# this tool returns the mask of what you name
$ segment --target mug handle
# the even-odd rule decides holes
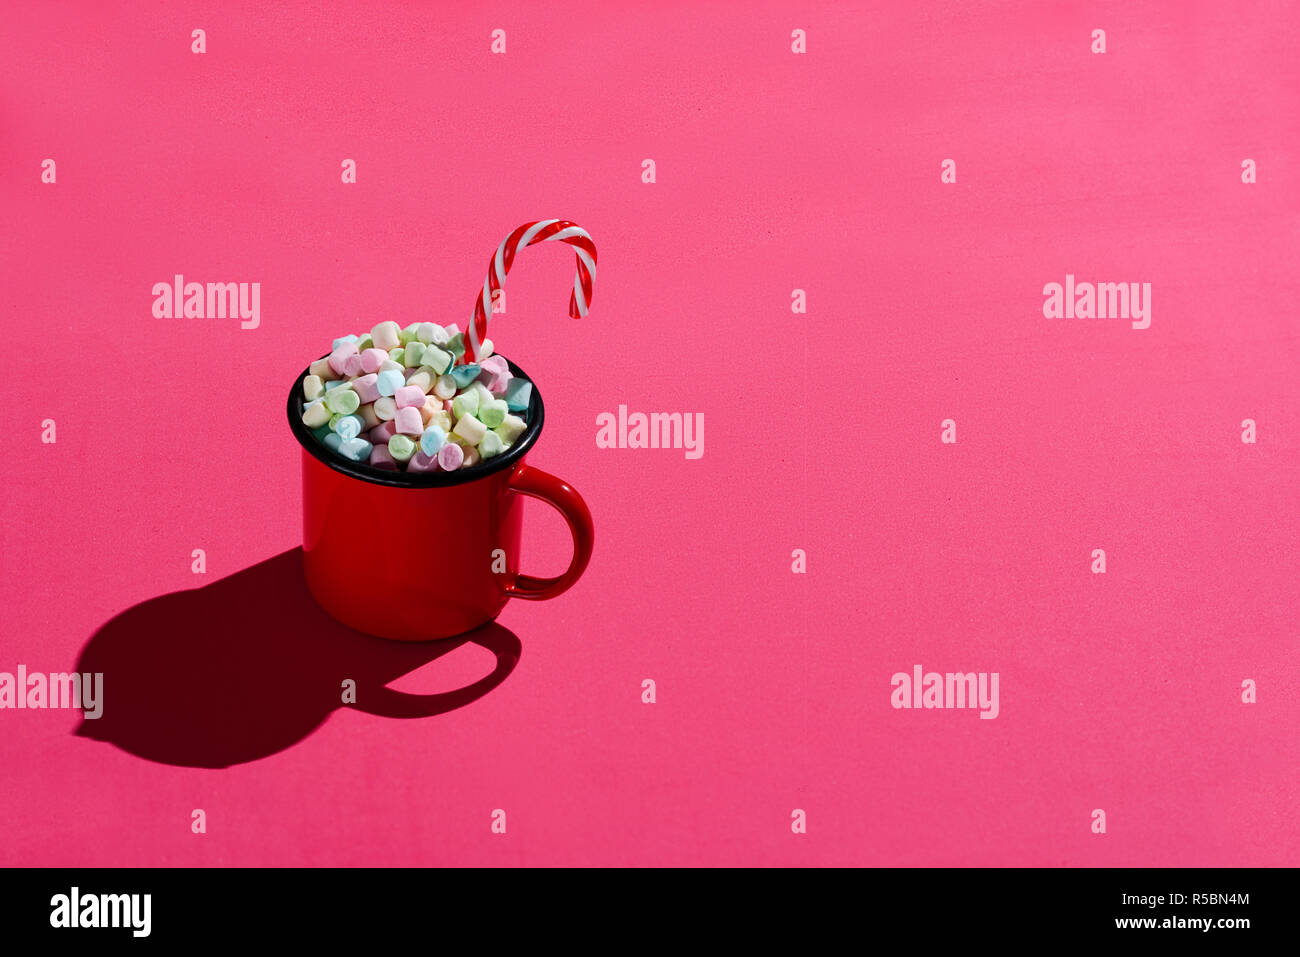
[[[593,521],[588,507],[577,491],[560,479],[537,468],[521,464],[506,482],[509,490],[541,500],[558,510],[569,525],[574,541],[573,557],[566,571],[558,577],[546,578],[518,574],[504,587],[508,597],[532,600],[544,600],[558,596],[575,584],[587,566],[591,557],[594,534]]]

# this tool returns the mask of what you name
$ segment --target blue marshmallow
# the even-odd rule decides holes
[[[481,368],[476,362],[459,366],[453,366],[448,373],[454,380],[458,388],[462,389],[465,388],[475,381],[481,372]]]
[[[395,370],[386,370],[378,373],[377,382],[377,387],[381,396],[394,396],[397,390],[405,386],[405,379],[402,372]]]
[[[364,431],[365,425],[364,421],[360,416],[353,414],[340,417],[333,427],[333,431],[337,433],[343,440],[355,439]]]
[[[324,445],[332,451],[339,452],[343,438],[337,432],[329,432],[322,441]]]
[[[505,398],[508,408],[512,412],[527,411],[531,400],[532,386],[530,381],[516,376],[506,385]]]
[[[358,336],[351,334],[333,340],[331,352],[338,349],[342,345],[359,342]]]
[[[428,426],[420,437],[420,449],[428,456],[433,457],[447,441],[446,433],[439,426]]]
[[[345,457],[353,461],[368,461],[373,447],[372,443],[357,437],[343,439],[337,451]]]

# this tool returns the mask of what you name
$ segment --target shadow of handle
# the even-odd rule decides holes
[[[418,718],[435,716],[460,708],[485,695],[503,682],[517,664],[521,651],[521,643],[515,635],[495,623],[491,623],[468,639],[492,652],[496,658],[496,666],[492,672],[471,684],[454,691],[422,695],[403,692],[385,686],[359,689],[358,699],[352,708],[378,717],[399,718]]]
[[[512,491],[539,499],[554,507],[565,519],[572,533],[574,544],[574,553],[568,568],[559,577],[547,578],[519,574],[504,588],[509,597],[533,600],[544,600],[560,595],[575,583],[588,565],[592,553],[594,534],[592,516],[585,502],[576,490],[555,476],[534,467],[521,465],[509,479],[508,484]]]

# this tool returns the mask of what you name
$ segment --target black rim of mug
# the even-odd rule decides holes
[[[452,472],[442,471],[419,473],[378,469],[362,463],[354,462],[335,455],[315,438],[310,429],[302,422],[303,380],[310,372],[309,366],[298,375],[289,394],[287,412],[291,430],[301,446],[316,459],[335,471],[347,476],[373,484],[398,488],[434,488],[449,487],[477,480],[512,466],[526,454],[540,434],[544,419],[544,407],[538,388],[533,383],[526,430],[510,449],[488,461]],[[533,381],[516,364],[507,359],[508,367],[514,375]]]

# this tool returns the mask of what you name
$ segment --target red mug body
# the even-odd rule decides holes
[[[593,535],[591,515],[580,495],[563,481],[523,461],[540,434],[545,413],[535,383],[525,432],[509,450],[489,462],[454,472],[412,474],[380,470],[336,456],[317,441],[301,422],[301,374],[287,404],[290,424],[302,447],[304,577],[312,596],[327,613],[345,625],[376,636],[407,641],[433,640],[462,634],[496,618],[511,597],[536,600],[557,596],[575,583],[590,559]],[[552,579],[520,574],[523,500],[526,495],[546,501],[562,513],[574,537],[574,556],[565,574]]]

